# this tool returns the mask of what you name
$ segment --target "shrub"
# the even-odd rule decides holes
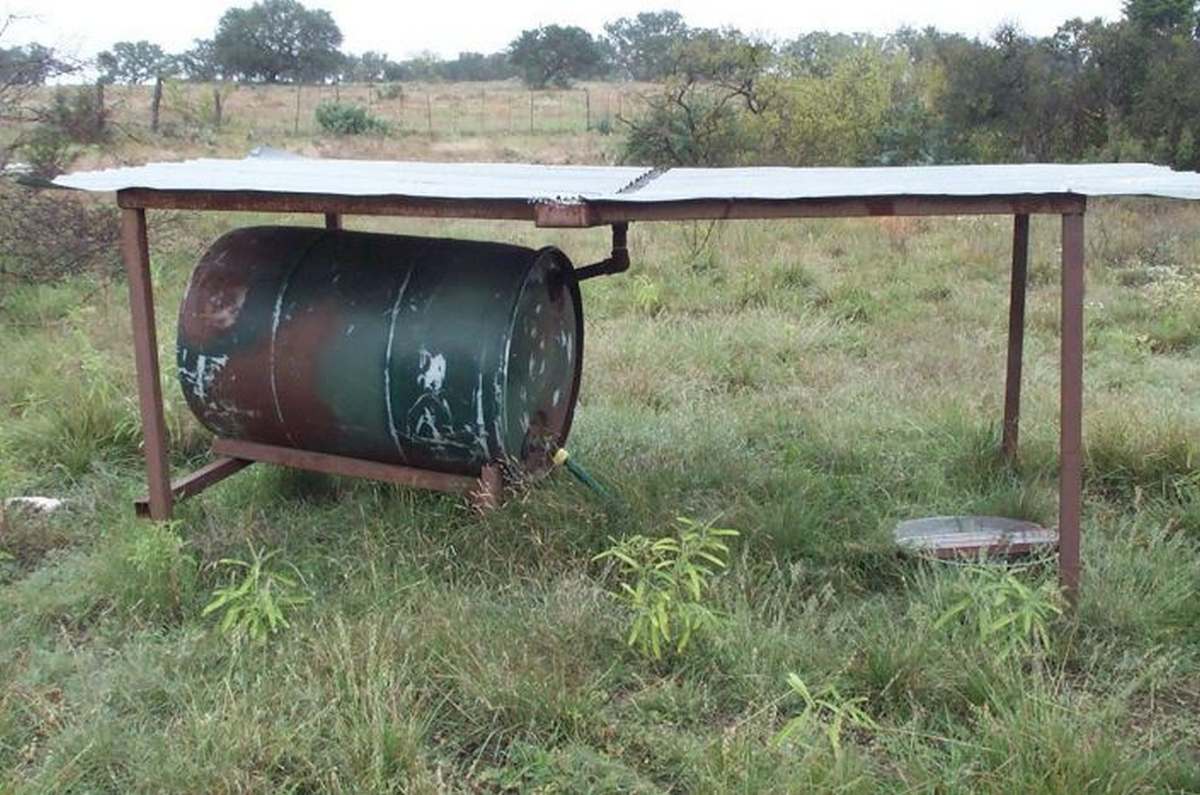
[[[715,528],[709,523],[702,524],[679,517],[675,535],[653,539],[640,535],[624,537],[607,550],[596,556],[595,560],[610,559],[616,561],[623,575],[619,591],[609,593],[630,610],[631,624],[626,642],[650,659],[661,660],[664,652],[682,654],[694,636],[711,628],[717,622],[718,612],[706,603],[718,570],[725,568],[729,549],[721,539],[739,535],[736,530]]]
[[[104,556],[102,565],[97,572],[97,583],[101,592],[107,595],[117,607],[151,620],[176,620],[182,616],[186,606],[194,599],[197,570],[196,560],[186,549],[186,541],[178,534],[175,523],[147,523],[139,521],[120,534]]]
[[[333,102],[323,102],[316,109],[316,120],[324,131],[339,135],[384,134],[389,130],[386,122],[370,113],[363,107],[347,103]]]
[[[935,629],[956,625],[964,627],[978,638],[979,643],[1001,660],[1041,654],[1050,650],[1052,642],[1051,624],[1062,612],[1062,598],[1055,583],[1045,578],[1029,586],[1023,582],[1017,571],[1002,567],[981,564],[964,567],[962,578],[956,581],[950,591],[950,603],[934,624]]]
[[[271,559],[278,554],[278,550],[264,553],[250,545],[251,560],[222,559],[218,564],[230,570],[230,583],[214,592],[214,599],[202,610],[205,616],[221,611],[220,631],[236,643],[248,640],[255,643],[263,643],[273,634],[290,626],[285,614],[310,600],[303,592],[299,573],[294,566],[289,566],[296,576],[292,577],[268,566]],[[242,575],[239,580],[236,574],[240,571]]]
[[[814,692],[800,676],[789,672],[787,679],[791,694],[799,698],[803,706],[801,713],[788,721],[775,737],[775,744],[782,744],[790,740],[806,743],[806,736],[814,729],[819,729],[818,734],[822,735],[836,759],[840,760],[844,752],[843,736],[847,729],[863,732],[874,731],[879,727],[861,706],[867,702],[865,697],[848,698],[843,696],[835,686],[827,685]]]
[[[74,275],[89,271],[107,274],[118,272],[117,242],[119,231],[115,209],[107,206],[95,206],[76,196],[61,192],[39,192],[8,185],[0,185],[0,283],[7,279],[25,283],[54,283]],[[53,230],[70,230],[70,234],[55,234]]]
[[[403,83],[392,82],[376,87],[376,95],[379,100],[393,100],[403,96]]]
[[[30,167],[30,174],[45,179],[52,179],[67,170],[75,155],[74,149],[69,138],[58,128],[45,124],[40,124],[34,128],[27,139],[19,146],[19,150]]]
[[[40,111],[40,118],[43,124],[62,133],[66,138],[75,143],[88,144],[105,143],[109,138],[108,114],[103,105],[102,95],[99,90],[91,87],[79,87],[74,89],[60,88],[55,92],[49,105]]]
[[[625,141],[623,155],[628,162],[664,167],[677,166],[717,166],[734,165],[743,161],[754,145],[748,134],[743,116],[729,98],[708,86],[690,84],[683,86],[669,86],[660,95],[648,97],[648,111],[634,119],[621,119],[629,128]]]

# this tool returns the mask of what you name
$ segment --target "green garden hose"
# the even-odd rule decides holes
[[[588,473],[586,469],[575,461],[564,448],[560,448],[552,455],[552,460],[555,465],[563,466],[581,482],[605,500],[611,500],[612,496],[605,488]]]

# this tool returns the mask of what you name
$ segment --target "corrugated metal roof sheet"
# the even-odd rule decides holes
[[[439,199],[508,199],[528,201],[644,203],[710,199],[761,200],[919,196],[955,197],[1035,195],[1071,193],[1087,196],[1149,196],[1200,200],[1200,175],[1147,164],[1042,164],[861,168],[679,168],[653,175],[644,167],[571,166],[489,163],[443,163],[264,157],[237,160],[205,159],[69,174],[54,180],[59,186],[91,191],[112,191],[135,188],[169,191],[247,191],[354,196],[398,196]]]
[[[1148,195],[1182,199],[1200,199],[1200,174],[1177,172],[1165,167],[1143,164],[1022,164],[1018,165],[984,165],[856,168],[733,168],[723,169],[681,168],[669,170],[634,193],[621,197],[623,201],[640,202],[676,201],[699,198],[771,200],[805,198],[848,198],[902,196],[972,196],[1069,193],[1090,196]]]
[[[268,157],[252,157],[240,160],[205,159],[69,174],[56,178],[55,185],[91,191],[111,191],[134,188],[174,191],[247,191],[364,196],[404,196],[446,199],[513,199],[535,201],[601,198],[613,195],[647,171],[638,167],[562,166],[491,163],[487,164],[410,162]]]

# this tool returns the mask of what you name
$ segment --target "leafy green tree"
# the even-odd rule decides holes
[[[793,71],[817,77],[827,77],[831,75],[838,63],[866,49],[884,50],[887,44],[885,40],[865,33],[833,33],[820,31],[806,33],[783,45],[781,54],[790,61],[790,66]]]
[[[370,81],[375,81],[382,80],[387,66],[389,62],[388,56],[384,53],[373,51],[365,51],[360,57],[361,69],[360,73],[365,80]]]
[[[1183,33],[1189,36],[1193,35],[1197,29],[1198,13],[1196,0],[1126,0],[1124,7],[1125,18],[1140,28],[1160,33]]]
[[[107,83],[122,83],[133,85],[144,83],[153,80],[174,69],[173,59],[158,45],[146,40],[134,41],[122,41],[115,43],[111,49],[99,53],[96,60],[101,73],[101,81]]]
[[[45,121],[45,108],[39,106],[39,87],[51,78],[72,72],[76,67],[57,56],[54,50],[36,43],[15,46],[0,46],[0,122],[9,123],[11,133],[0,142],[0,170],[7,165],[17,151],[25,148],[27,161],[39,160],[44,164],[56,164],[69,158],[64,136],[44,123],[31,128],[28,122]],[[10,16],[0,18],[0,43],[4,39],[16,17]],[[30,147],[39,151],[36,158],[30,151]]]
[[[215,61],[225,75],[253,81],[277,82],[322,81],[338,74],[343,56],[338,49],[342,42],[342,33],[328,11],[310,10],[295,0],[260,0],[248,8],[231,8],[221,17],[213,41]]]
[[[744,36],[737,31],[698,30],[672,48],[669,70],[659,91],[646,94],[647,112],[635,118],[621,119],[629,128],[624,155],[632,162],[646,162],[659,166],[715,166],[757,161],[760,151],[750,131],[759,124],[752,119],[771,106],[778,83],[772,76],[775,65],[774,50],[767,44]]]
[[[30,86],[43,85],[49,78],[72,70],[71,66],[57,57],[52,49],[36,43],[10,47],[0,47],[0,87],[15,86]]]
[[[763,89],[769,85],[778,60],[777,53],[769,43],[746,35],[734,28],[721,29],[695,29],[672,50],[668,80],[709,84],[733,100],[740,101],[750,113],[760,113],[770,101],[771,92]]]
[[[425,51],[403,61],[389,63],[384,69],[384,79],[390,81],[408,81],[421,80],[428,81],[441,79],[441,72],[443,59],[434,52]]]
[[[764,143],[759,162],[793,165],[861,165],[878,162],[880,154],[879,131],[896,116],[893,100],[901,72],[894,56],[883,53],[879,47],[864,47],[835,62],[828,77],[816,77],[802,74],[782,79],[774,89],[772,101],[755,119],[756,138]]]
[[[443,79],[453,82],[458,81],[480,81],[503,80],[515,75],[514,69],[506,54],[501,52],[486,55],[478,52],[460,52],[456,59],[439,64],[439,71]]]
[[[625,77],[639,81],[653,81],[664,77],[670,72],[672,51],[688,36],[689,29],[680,13],[673,11],[666,10],[654,12],[643,12],[632,18],[622,17],[603,26],[612,47],[616,64]]]
[[[561,87],[569,86],[573,80],[594,77],[606,71],[608,63],[604,46],[584,29],[574,26],[548,25],[540,28],[525,30],[509,46],[508,55],[511,62],[522,74],[527,85],[533,88],[543,88],[549,85]]]
[[[218,80],[223,77],[222,69],[216,58],[215,47],[212,39],[196,39],[192,48],[176,56],[176,60],[179,70],[187,80],[199,82],[210,82]]]

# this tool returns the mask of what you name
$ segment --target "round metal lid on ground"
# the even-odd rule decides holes
[[[936,516],[916,519],[900,522],[893,531],[897,546],[906,551],[944,559],[964,559],[986,557],[1013,557],[1056,548],[1058,543],[1057,530],[1044,528],[1031,522],[1002,517],[984,516]]]

